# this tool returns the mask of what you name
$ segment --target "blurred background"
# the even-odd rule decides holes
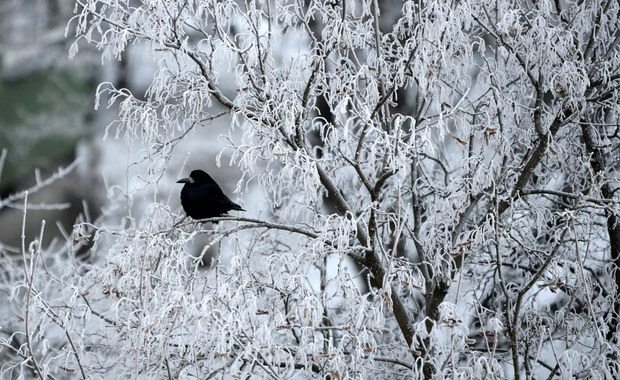
[[[72,11],[72,1],[66,0],[25,1],[5,0],[0,3],[0,146],[4,159],[0,181],[0,198],[5,199],[12,194],[35,185],[36,179],[35,169],[40,167],[40,178],[46,178],[61,166],[67,166],[75,160],[82,144],[90,144],[95,132],[93,105],[93,87],[101,75],[93,58],[85,55],[73,61],[68,61],[67,52],[70,41],[65,38],[65,30]],[[50,219],[46,242],[59,233],[59,224],[69,231],[79,213],[83,211],[83,200],[94,207],[98,202],[92,188],[88,189],[74,184],[85,184],[88,179],[81,177],[87,171],[82,168],[47,189],[37,192],[30,197],[29,202],[58,204],[55,210],[29,210],[27,231],[32,232],[39,229],[41,218]],[[0,209],[0,240],[10,248],[18,246],[21,232],[22,211],[15,208],[22,205],[11,205]],[[89,156],[90,164],[94,164],[97,158]]]

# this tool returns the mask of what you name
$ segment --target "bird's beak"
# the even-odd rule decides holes
[[[177,183],[193,183],[195,182],[193,178],[189,177],[185,178],[183,178],[177,181]]]

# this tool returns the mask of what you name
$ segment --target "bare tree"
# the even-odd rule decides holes
[[[73,371],[85,377],[250,378],[377,378],[618,378],[618,345],[620,238],[618,180],[620,57],[619,2],[608,0],[585,2],[412,1],[381,3],[377,0],[345,1],[122,1],[76,0],[76,15],[71,22],[77,37],[72,54],[82,39],[101,48],[104,57],[119,57],[129,44],[144,43],[151,47],[159,68],[144,99],[106,84],[98,90],[120,106],[119,120],[110,127],[111,135],[144,143],[142,187],[111,192],[111,202],[131,202],[157,190],[178,144],[225,113],[233,117],[225,149],[244,174],[238,188],[260,186],[267,195],[262,217],[222,217],[217,228],[198,222],[178,222],[180,215],[165,202],[153,197],[143,214],[125,214],[122,222],[106,220],[76,226],[63,252],[47,267],[35,251],[20,277],[22,294],[14,300],[26,310],[21,346],[14,349],[15,361],[2,367],[5,373],[29,368],[41,378]],[[187,243],[202,233],[210,235],[223,256],[207,271],[201,269],[202,258],[187,254]],[[72,242],[95,239],[93,263],[71,261]],[[381,17],[388,3],[399,8],[399,16]],[[16,347],[3,337],[4,348]],[[31,330],[35,318],[40,330]]]

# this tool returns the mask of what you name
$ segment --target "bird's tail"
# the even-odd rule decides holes
[[[233,202],[231,202],[231,208],[232,210],[243,211],[247,211],[244,209],[239,205]]]

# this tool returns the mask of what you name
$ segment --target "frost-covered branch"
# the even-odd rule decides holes
[[[8,206],[17,208],[17,201],[25,198],[27,194],[34,194],[48,187],[59,180],[66,177],[70,173],[79,165],[79,161],[76,159],[71,164],[64,168],[59,168],[55,173],[44,179],[37,178],[37,183],[27,189],[10,195],[0,200],[0,209]],[[47,204],[35,205],[29,205],[29,209],[60,209],[68,207],[67,204],[53,204],[45,203]]]
[[[37,270],[23,270],[5,282],[31,284],[35,292],[21,295],[31,324],[37,318],[48,328],[20,335],[31,338],[19,352],[7,353],[12,367],[29,357],[30,374],[66,375],[58,366],[80,372],[81,376],[197,378],[241,377],[306,378],[483,378],[618,377],[618,369],[619,205],[617,152],[619,148],[617,91],[620,69],[617,2],[605,0],[575,3],[550,3],[406,1],[175,1],[78,0],[72,24],[78,39],[100,48],[103,58],[123,59],[132,48],[150,52],[154,70],[143,96],[107,83],[98,90],[120,112],[105,134],[139,146],[138,164],[126,169],[127,184],[108,186],[109,205],[100,219],[78,222],[55,257],[41,250]],[[241,176],[235,195],[248,213],[196,221],[180,220],[177,187],[170,196],[168,182],[177,177],[185,141],[199,145],[201,166],[225,157]],[[91,245],[88,261],[68,256],[86,241]],[[217,141],[213,126],[221,121],[226,137]],[[0,202],[2,208],[24,199],[18,194]],[[208,145],[221,147],[221,154],[212,160]]]

